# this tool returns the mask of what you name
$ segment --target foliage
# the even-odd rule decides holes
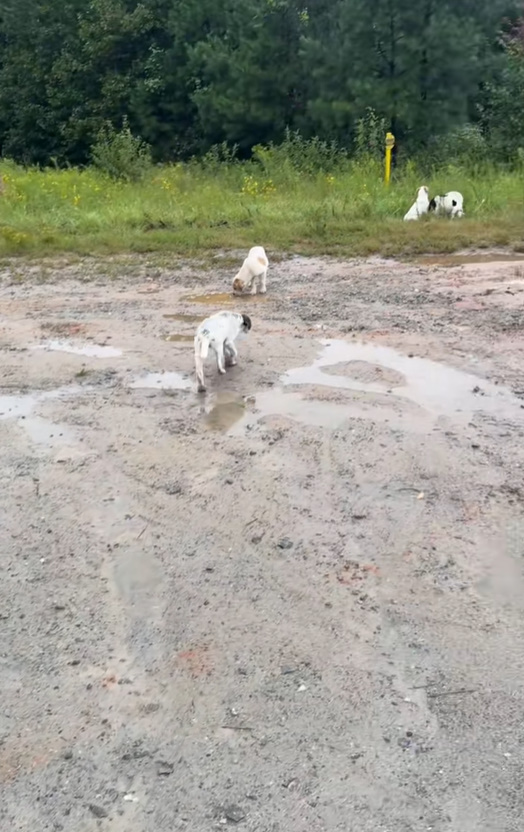
[[[386,119],[378,116],[376,112],[370,107],[368,107],[364,116],[358,119],[356,123],[355,138],[355,147],[357,158],[361,158],[371,157],[376,159],[382,157],[384,150],[384,140],[388,125]]]
[[[152,165],[150,148],[141,138],[133,135],[128,124],[127,116],[123,118],[123,127],[118,131],[111,123],[107,123],[101,127],[91,153],[93,163],[95,167],[112,178],[130,181],[139,181],[148,172]]]
[[[496,159],[514,163],[519,160],[524,152],[524,36],[522,41],[510,42],[508,46],[508,59],[498,79],[486,85],[483,100],[480,105],[481,121],[484,132],[488,139],[491,151]]]
[[[214,146],[236,147],[239,157],[248,159],[254,146],[272,147],[273,158],[283,140],[289,171],[297,171],[291,137],[317,138],[319,159],[324,171],[330,164],[324,149],[336,146],[356,150],[359,156],[378,153],[380,131],[391,128],[399,141],[399,157],[433,153],[441,138],[451,134],[447,149],[464,157],[469,143],[476,154],[481,147],[468,127],[478,128],[501,162],[516,159],[522,146],[522,23],[522,0],[323,0],[239,0],[7,0],[0,12],[0,153],[27,164],[85,164],[104,124],[121,125],[126,115],[132,133],[146,140],[157,163],[205,155]]]

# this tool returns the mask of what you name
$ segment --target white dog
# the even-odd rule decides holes
[[[195,365],[199,392],[205,392],[204,369],[204,363],[210,348],[215,352],[218,369],[221,374],[226,372],[226,364],[232,366],[236,364],[237,350],[234,342],[241,333],[247,333],[251,328],[251,320],[247,315],[226,311],[221,311],[207,318],[201,322],[197,329],[194,341],[195,349]]]
[[[429,204],[429,211],[435,211],[435,214],[441,214],[449,216],[452,218],[464,216],[463,203],[463,197],[461,193],[456,191],[451,191],[443,195],[437,196],[432,199]]]
[[[428,213],[430,204],[428,187],[423,186],[418,189],[416,199],[411,207],[404,217],[404,221],[414,220],[418,220],[420,216]]]
[[[244,261],[233,282],[233,290],[236,292],[243,292],[248,283],[251,294],[256,294],[257,290],[257,279],[260,278],[260,293],[266,293],[266,281],[269,262],[264,249],[262,246],[256,246],[251,248],[246,259]]]

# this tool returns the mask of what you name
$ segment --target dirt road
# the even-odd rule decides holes
[[[0,602],[0,829],[15,831],[202,832],[231,826],[266,832],[518,832],[524,818],[524,468],[524,262],[503,256],[428,262],[285,260],[271,268],[268,298],[234,300],[204,294],[228,292],[231,269],[151,268],[137,259],[2,267],[0,296],[1,567]],[[198,319],[223,306],[248,311],[254,329],[239,346],[239,365],[221,378],[208,366],[209,393],[195,393],[191,338]]]

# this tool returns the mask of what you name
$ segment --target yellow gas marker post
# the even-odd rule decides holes
[[[390,132],[386,133],[385,146],[385,184],[389,186],[391,174],[391,160],[392,150],[395,144],[395,139],[394,135]]]

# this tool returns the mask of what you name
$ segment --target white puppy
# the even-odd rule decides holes
[[[420,216],[424,215],[428,212],[430,203],[428,189],[425,185],[418,189],[416,199],[411,207],[404,217],[404,221],[413,220],[418,220]]]
[[[429,211],[435,211],[435,214],[441,214],[449,216],[452,218],[464,216],[463,203],[463,197],[461,193],[456,191],[451,191],[443,195],[437,196],[432,199],[429,204]]]
[[[221,311],[207,318],[201,322],[197,329],[194,341],[195,349],[195,365],[199,392],[205,392],[204,371],[204,363],[210,348],[215,352],[219,372],[223,374],[226,370],[226,363],[232,366],[236,364],[237,351],[234,342],[241,333],[247,333],[251,328],[251,321],[248,316],[228,311]]]
[[[260,281],[260,293],[266,293],[266,282],[268,267],[268,260],[263,246],[256,246],[251,248],[246,259],[244,261],[233,282],[233,290],[237,292],[242,292],[249,283],[250,294],[256,294],[257,290],[256,284],[259,277]]]

